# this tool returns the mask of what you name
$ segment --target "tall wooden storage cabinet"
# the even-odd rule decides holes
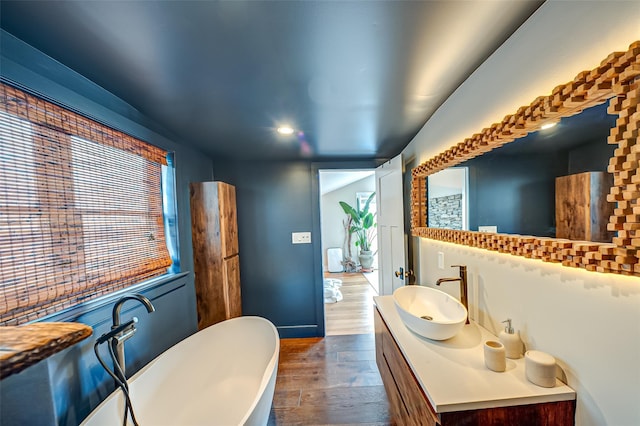
[[[613,183],[613,175],[603,172],[585,172],[556,178],[556,238],[600,242],[611,242],[614,234],[606,229],[610,216],[613,215],[614,205],[607,201],[607,196]]]
[[[201,329],[230,318],[241,316],[241,302],[239,260],[235,187],[223,182],[200,182],[190,184],[190,193],[194,266],[198,321],[198,327]]]

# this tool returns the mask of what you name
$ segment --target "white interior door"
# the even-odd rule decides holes
[[[407,270],[406,266],[405,243],[403,216],[403,200],[402,157],[399,155],[376,169],[376,187],[377,209],[379,279],[381,295],[390,295],[396,289],[405,285],[406,281],[405,273]]]

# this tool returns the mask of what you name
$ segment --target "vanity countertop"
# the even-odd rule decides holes
[[[540,387],[529,382],[525,376],[525,359],[507,359],[507,368],[505,372],[499,373],[489,370],[484,364],[484,342],[488,340],[498,340],[496,336],[474,322],[468,324],[453,338],[443,341],[435,341],[424,338],[410,331],[404,324],[398,314],[392,296],[379,296],[374,298],[375,304],[431,405],[437,413],[571,400],[576,400],[576,392],[558,379],[554,388]]]
[[[0,326],[0,379],[19,372],[28,367],[92,335],[92,328],[84,324],[65,322],[44,322],[17,326]]]

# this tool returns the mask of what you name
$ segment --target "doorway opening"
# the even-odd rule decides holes
[[[370,268],[363,270],[358,258],[358,248],[355,244],[355,238],[349,239],[348,217],[340,204],[341,200],[356,209],[363,209],[368,198],[375,190],[375,169],[363,169],[343,170],[331,169],[319,170],[321,243],[322,254],[323,288],[325,323],[325,335],[369,334],[373,332],[373,321],[372,298],[378,294],[377,254]],[[369,212],[376,213],[375,196],[369,204]],[[372,252],[377,252],[377,236],[372,241]]]

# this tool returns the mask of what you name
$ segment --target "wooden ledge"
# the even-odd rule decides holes
[[[20,372],[26,368],[89,337],[93,331],[91,327],[80,323],[58,322],[44,322],[18,326],[8,326],[0,327],[0,379]]]

